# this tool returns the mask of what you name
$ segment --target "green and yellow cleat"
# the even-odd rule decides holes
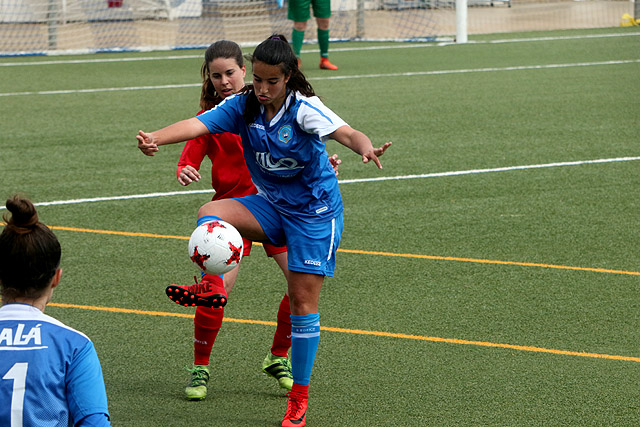
[[[290,391],[293,384],[293,380],[290,361],[287,357],[276,356],[269,352],[262,363],[262,371],[266,374],[276,379],[280,387]]]
[[[191,374],[190,384],[185,389],[185,393],[187,400],[195,400],[197,401],[205,399],[207,392],[207,385],[209,378],[209,371],[207,367],[202,365],[195,365],[192,369],[186,368]]]

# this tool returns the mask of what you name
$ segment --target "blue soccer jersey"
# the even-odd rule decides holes
[[[110,426],[106,393],[100,364],[93,344],[87,336],[67,326],[30,305],[14,303],[0,307],[0,403],[0,426],[72,426],[78,424],[82,419],[95,421],[99,425]]]
[[[197,116],[207,127],[211,133],[231,132],[241,136],[245,160],[259,193],[270,201],[278,211],[285,215],[292,215],[308,222],[327,221],[342,213],[343,206],[336,177],[325,148],[326,136],[347,124],[328,108],[316,97],[308,97],[290,91],[281,109],[269,122],[265,122],[264,107],[260,106],[262,111],[248,127],[245,123],[243,114],[248,97],[255,96],[253,92],[228,97],[211,110]]]

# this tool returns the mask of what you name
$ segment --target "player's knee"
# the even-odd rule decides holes
[[[329,29],[330,19],[328,18],[316,18],[317,27],[321,30],[327,30]]]
[[[216,207],[217,205],[215,201],[211,201],[213,202],[208,202],[201,206],[198,211],[198,218],[205,216],[211,216],[209,215],[219,216]]]

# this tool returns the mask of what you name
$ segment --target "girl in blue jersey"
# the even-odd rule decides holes
[[[343,226],[342,218],[343,206],[336,176],[328,158],[324,143],[330,137],[360,154],[364,163],[373,162],[381,169],[379,158],[392,143],[375,148],[367,136],[349,126],[316,97],[313,89],[299,69],[296,56],[284,36],[274,35],[260,44],[252,54],[253,84],[240,93],[228,97],[214,108],[198,116],[150,133],[140,131],[137,137],[139,149],[146,155],[154,155],[159,146],[188,140],[207,133],[231,132],[241,136],[245,160],[259,194],[237,198],[212,201],[202,206],[198,213],[199,223],[221,219],[234,225],[245,238],[256,241],[265,241],[288,247],[288,292],[290,297],[292,333],[291,360],[294,382],[282,426],[305,426],[309,383],[320,335],[318,304],[321,287],[325,276],[333,276],[336,254]]]
[[[61,247],[56,237],[47,226],[39,222],[34,205],[28,200],[15,196],[7,201],[6,206],[13,216],[5,215],[6,224],[0,236],[0,293],[4,304],[0,309],[0,403],[0,426],[110,426],[107,399],[101,367],[93,344],[85,335],[44,314],[44,310],[60,280],[62,271],[59,266],[61,255]]]

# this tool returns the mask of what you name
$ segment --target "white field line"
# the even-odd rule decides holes
[[[178,88],[199,87],[203,84],[201,83],[192,83],[194,84],[164,85],[147,86],[125,87],[99,88],[89,89],[58,90],[44,91],[13,92],[11,93],[0,93],[0,97],[34,95],[49,95],[72,94],[90,93],[109,92],[121,91],[140,90],[174,89]]]
[[[309,78],[310,81],[373,78],[401,77],[439,75],[489,72],[512,71],[554,69],[562,68],[579,67],[604,66],[640,63],[640,59],[632,59],[630,60],[616,60],[593,62],[588,62],[557,64],[537,65],[467,69],[447,70],[378,74],[366,74],[343,76],[336,76]],[[50,95],[105,92],[136,90],[145,90],[168,89],[195,87],[200,87],[202,83],[194,83],[190,84],[146,86],[111,88],[104,88],[69,90],[36,91],[18,92],[0,93],[0,97],[34,95]]]
[[[178,60],[189,59],[202,59],[202,54],[196,55],[145,56],[143,57],[121,58],[108,58],[86,59],[33,61],[31,62],[0,62],[0,67],[53,65],[68,64],[105,63],[122,62]],[[495,44],[552,41],[624,37],[636,37],[640,36],[640,32],[635,33],[620,33],[566,36],[522,38],[517,38],[509,39],[468,41],[467,44]],[[416,42],[402,44],[393,44],[381,46],[358,46],[339,48],[341,47],[332,47],[331,52],[341,52],[364,51],[396,49],[424,48],[457,45],[453,42],[428,43]],[[318,53],[319,49],[305,49],[300,53]]]
[[[640,160],[640,157],[623,157],[619,158],[600,159],[542,164],[515,166],[485,169],[476,169],[460,171],[454,171],[434,173],[414,175],[407,175],[391,177],[385,177],[367,178],[348,180],[339,180],[340,185],[341,184],[396,180],[416,179],[442,177],[466,175],[524,170],[572,166],[576,166],[590,164],[611,163],[618,162],[635,161]]]
[[[356,179],[343,180],[339,180],[339,184],[365,183],[366,182],[432,178],[502,172],[547,168],[575,166],[593,164],[635,161],[640,160],[640,157],[626,157],[602,159],[576,161],[529,165],[502,167],[498,168],[465,170],[413,175]],[[160,193],[152,193],[131,195],[76,199],[34,203],[35,206],[48,206],[78,204],[109,201],[164,197],[208,193],[214,193],[214,189],[200,190],[179,191]],[[0,206],[0,210],[5,209],[5,206]]]
[[[308,80],[337,80],[358,78],[368,78],[414,76],[442,75],[451,74],[479,73],[484,72],[516,71],[529,70],[538,70],[564,68],[579,67],[618,65],[634,63],[640,63],[640,59],[633,59],[629,60],[616,60],[593,62],[567,63],[563,64],[532,65],[524,66],[496,67],[469,69],[445,70],[439,70],[419,72],[392,73],[382,74],[369,74],[345,76],[333,76],[311,79]]]

